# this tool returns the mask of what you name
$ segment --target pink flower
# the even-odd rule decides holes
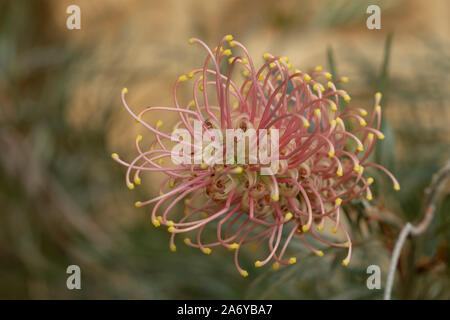
[[[149,107],[136,114],[130,109],[125,100],[126,88],[122,93],[123,104],[133,118],[155,135],[148,150],[141,146],[142,135],[136,138],[136,148],[139,155],[129,163],[112,154],[113,159],[127,167],[126,183],[130,190],[141,183],[140,174],[144,172],[160,172],[167,177],[160,187],[160,195],[152,199],[136,203],[136,208],[153,204],[151,219],[155,226],[165,225],[171,234],[170,249],[176,251],[174,239],[177,234],[194,233],[193,239],[185,237],[184,242],[208,255],[213,247],[222,246],[234,251],[236,267],[243,277],[249,274],[239,266],[238,255],[243,245],[253,244],[254,249],[264,244],[269,250],[266,256],[254,263],[257,268],[274,259],[273,268],[295,263],[296,257],[284,257],[289,243],[298,239],[315,254],[322,256],[323,252],[313,247],[307,239],[314,238],[325,245],[346,248],[348,253],[342,263],[347,266],[351,257],[352,243],[349,234],[341,222],[342,205],[364,196],[369,200],[373,199],[370,187],[374,178],[364,176],[364,168],[373,167],[386,173],[392,180],[397,191],[400,187],[395,177],[383,167],[368,160],[376,142],[385,138],[380,130],[381,112],[380,105],[381,93],[375,94],[375,110],[366,121],[367,111],[361,108],[339,106],[340,98],[348,104],[350,97],[346,91],[336,88],[336,83],[349,81],[346,76],[331,82],[332,75],[318,67],[307,72],[293,69],[288,58],[264,54],[264,64],[257,70],[246,48],[228,34],[213,51],[201,40],[193,38],[188,42],[201,45],[207,53],[203,66],[179,77],[174,86],[174,107]],[[279,129],[279,169],[275,174],[265,176],[259,174],[262,164],[253,164],[183,163],[163,168],[162,161],[171,159],[171,133],[165,133],[160,119],[154,127],[145,121],[143,116],[152,111],[161,112],[175,112],[180,118],[173,129],[185,129],[194,139],[193,122],[200,121],[206,134],[213,130],[240,129],[244,132],[252,128],[257,131]],[[193,100],[187,104],[177,100],[177,87],[188,81],[192,82]],[[332,242],[320,236],[327,220],[333,232],[340,230],[347,239],[343,242]],[[203,232],[208,225],[215,229],[213,240],[210,232],[203,237]],[[184,215],[173,208],[183,201],[185,209]],[[194,154],[194,144],[183,140]],[[244,77],[233,75],[238,68]],[[240,53],[231,58],[232,50]]]

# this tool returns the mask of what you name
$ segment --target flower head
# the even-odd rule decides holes
[[[179,77],[174,86],[174,107],[149,107],[138,113],[132,111],[125,101],[126,88],[122,93],[123,104],[134,119],[148,129],[154,138],[149,144],[149,149],[142,147],[143,137],[139,135],[135,142],[138,155],[132,162],[126,162],[113,153],[112,158],[127,167],[126,184],[130,190],[141,183],[140,175],[144,172],[160,172],[166,177],[160,188],[160,195],[150,200],[136,202],[136,208],[154,204],[151,217],[154,227],[165,226],[171,234],[170,249],[175,252],[175,235],[184,234],[184,243],[209,255],[213,247],[222,246],[234,251],[236,268],[244,277],[249,274],[239,266],[238,253],[244,245],[251,244],[255,248],[263,245],[268,248],[266,256],[254,263],[258,268],[273,260],[273,269],[296,263],[296,257],[286,256],[289,243],[298,239],[309,249],[319,256],[324,255],[322,251],[312,246],[308,240],[310,236],[327,246],[343,247],[348,252],[342,264],[347,265],[351,257],[352,244],[349,233],[341,222],[343,204],[364,196],[369,200],[373,198],[370,187],[374,180],[364,174],[365,168],[374,167],[384,172],[393,180],[395,190],[400,188],[398,182],[385,168],[367,160],[377,141],[384,138],[380,128],[381,116],[380,93],[375,94],[375,110],[369,118],[365,109],[346,106],[351,99],[347,92],[335,86],[340,82],[348,82],[347,76],[333,81],[331,74],[317,67],[305,72],[292,68],[289,58],[263,53],[264,63],[257,69],[245,46],[227,34],[213,50],[199,39],[193,38],[188,41],[203,47],[207,53],[203,66]],[[195,123],[200,123],[202,134],[216,137],[231,129],[240,129],[243,134],[252,130],[257,133],[265,132],[271,142],[276,141],[279,154],[276,160],[277,166],[266,175],[260,173],[265,164],[248,162],[251,144],[244,148],[246,152],[243,163],[236,158],[232,162],[208,161],[162,165],[173,159],[174,153],[190,157],[205,146],[205,140],[196,145]],[[157,112],[173,112],[180,117],[172,130],[182,129],[188,135],[174,137],[159,119],[154,126],[144,119],[154,119]],[[347,239],[343,242],[332,242],[319,235],[327,222],[333,232],[340,231]],[[189,81],[194,97],[190,102],[180,102],[177,97],[178,87]],[[175,141],[187,148],[175,152],[169,145]],[[214,235],[203,233],[206,227],[215,229]],[[184,214],[175,208],[179,203],[184,205]],[[261,138],[255,144],[261,145]]]

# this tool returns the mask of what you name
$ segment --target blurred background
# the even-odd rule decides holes
[[[382,297],[390,256],[401,225],[408,221],[419,222],[423,216],[424,192],[434,175],[450,156],[450,37],[450,2],[439,0],[341,1],[183,0],[155,1],[89,0],[0,0],[0,299],[99,299],[104,298],[147,299],[378,299]],[[349,267],[341,267],[340,262],[346,253],[341,250],[327,250],[323,258],[311,255],[299,245],[291,247],[297,256],[297,264],[274,272],[266,268],[255,269],[251,266],[257,252],[242,250],[242,265],[248,268],[250,276],[243,279],[235,269],[231,252],[216,249],[210,256],[180,244],[176,253],[169,252],[167,231],[153,228],[149,218],[149,208],[136,209],[133,202],[154,196],[159,175],[150,175],[139,188],[129,192],[124,182],[125,169],[111,160],[110,153],[117,152],[125,159],[133,159],[135,135],[142,130],[122,107],[119,95],[123,86],[129,89],[128,101],[135,111],[150,105],[172,105],[172,87],[178,76],[200,65],[205,53],[197,46],[189,46],[187,40],[194,35],[214,47],[223,36],[230,33],[247,46],[257,64],[262,62],[261,53],[289,56],[296,68],[305,69],[320,65],[338,75],[351,78],[345,87],[352,97],[352,105],[372,109],[374,92],[383,91],[385,141],[379,143],[375,158],[398,176],[402,190],[394,195],[391,186],[380,177],[376,179],[376,199],[371,205],[360,203],[347,210],[347,219],[355,244],[354,257]],[[407,242],[400,259],[393,296],[398,299],[450,299],[450,293],[450,188],[448,183],[438,199],[437,210],[432,224],[424,234]],[[380,265],[382,272],[382,290],[368,290],[366,267],[373,264]],[[372,3],[382,8],[382,30],[368,30],[366,9]],[[80,265],[82,290],[68,290],[66,268],[73,264]],[[66,9],[71,3],[81,7],[81,30],[68,30]],[[387,223],[373,218],[373,212],[381,212],[397,223]],[[189,101],[187,89],[179,95]]]

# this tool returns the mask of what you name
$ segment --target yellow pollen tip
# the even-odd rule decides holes
[[[141,207],[142,203],[140,201],[136,201],[135,203],[135,207],[137,208]]]
[[[361,152],[365,151],[364,150],[364,147],[360,145],[358,145],[357,150]]]
[[[168,228],[168,232],[173,233],[175,230],[176,229],[172,226]]]
[[[304,127],[309,128],[310,127],[310,123],[306,120],[304,120],[303,123]]]
[[[279,200],[279,195],[278,194],[274,194],[272,197],[272,200],[276,202],[280,201]]]
[[[307,74],[304,75],[304,80],[307,82],[311,81],[312,78],[310,78],[312,77]]]
[[[134,182],[136,185],[140,185],[141,184],[141,180],[140,177],[136,176],[134,178]]]
[[[269,64],[269,67],[273,69],[274,68],[276,67],[276,64],[273,62]]]
[[[163,124],[162,120],[158,120],[156,126],[158,128],[162,126]]]
[[[317,256],[322,257],[324,255],[323,251],[319,250],[316,252],[316,254]]]
[[[319,109],[315,109],[314,112],[315,115],[319,117],[320,117],[321,113],[321,110]]]
[[[188,78],[193,78],[194,76],[194,72],[190,72],[187,74]]]
[[[174,245],[170,245],[170,251],[172,252],[176,252],[176,246]]]
[[[367,122],[363,119],[360,120],[360,125],[363,127],[367,126]]]
[[[328,154],[329,157],[332,158],[335,156],[335,155],[333,151],[329,151]]]
[[[309,226],[305,225],[302,226],[302,231],[306,233],[309,229]]]
[[[271,58],[270,57],[271,55],[267,53],[265,53],[262,55],[263,59],[267,60]]]
[[[242,73],[243,76],[248,76],[249,75],[249,71],[248,70],[244,70]]]
[[[373,198],[371,194],[367,194],[366,197],[367,200],[370,201],[373,199]]]
[[[333,232],[331,233],[337,233],[337,228],[335,227],[333,227],[331,231]]]
[[[230,34],[229,34],[225,36],[225,40],[228,41],[232,41],[233,40],[233,36]]]
[[[326,80],[327,79],[332,79],[332,74],[327,72],[328,73],[325,73]]]
[[[229,41],[229,46],[233,48],[234,47],[238,44],[234,41]]]
[[[380,132],[381,133],[377,134],[378,139],[383,140],[385,138],[384,134]]]
[[[324,229],[323,225],[318,225],[317,228],[318,231],[322,231]]]
[[[142,137],[143,139],[142,135],[138,134],[136,138],[136,139],[138,142],[142,141]]]
[[[360,113],[362,116],[367,116],[368,112],[364,109],[362,109],[361,108]]]
[[[208,255],[211,254],[211,249],[209,248],[203,248],[201,249],[203,253]]]
[[[374,178],[370,177],[367,179],[367,183],[370,185],[374,182]]]
[[[241,272],[240,270],[240,274],[244,277],[247,277],[248,276],[248,272],[246,270],[242,270]]]
[[[369,133],[368,135],[368,139],[371,141],[372,139],[373,141],[374,135],[373,133]]]
[[[341,205],[343,200],[341,199],[343,198],[337,198],[335,201],[336,206],[340,206]]]
[[[264,80],[264,75],[261,73],[258,78],[259,82],[260,81]]]
[[[261,267],[262,266],[262,262],[258,260],[259,261],[257,261],[254,263],[255,267]]]
[[[227,49],[223,51],[223,54],[226,56],[230,56],[232,52],[231,51],[230,49]]]
[[[295,257],[291,257],[289,260],[289,264],[291,264],[291,265],[296,263],[296,258]]]
[[[337,111],[338,110],[337,106],[333,101],[331,104],[330,102],[330,107],[332,111]]]
[[[241,62],[243,64],[248,64],[248,60],[249,59],[243,58]]]
[[[178,78],[180,82],[183,82],[187,80],[188,79],[186,75],[180,75],[182,76],[178,76],[180,77]]]
[[[160,222],[159,221],[155,219],[155,220],[152,221],[152,223],[155,227],[159,227],[160,226]]]
[[[342,170],[338,169],[336,172],[336,173],[338,176],[342,176],[343,174]]]
[[[349,79],[348,77],[344,76],[345,77],[341,77],[341,81],[344,83],[348,83]]]
[[[349,262],[349,260],[348,259],[344,259],[342,262],[343,267],[344,266],[348,266]]]
[[[396,183],[395,185],[394,183],[394,190],[399,191],[400,189],[400,185]]]
[[[239,244],[235,243],[232,243],[230,246],[230,248],[235,250],[239,248]]]
[[[203,163],[199,166],[203,169],[206,169],[207,168],[207,164],[205,163]]]
[[[231,57],[228,59],[228,63],[231,64],[232,64],[235,58],[236,57]]]
[[[382,111],[381,110],[381,106],[379,105],[378,105],[375,107],[375,111],[378,112]]]
[[[293,73],[294,71],[295,75],[296,73],[300,73],[302,72],[298,69],[294,69]]]
[[[288,69],[292,69],[292,64],[290,63],[287,64]]]
[[[184,203],[187,204],[188,204],[192,201],[188,198],[186,198],[185,200],[184,198]]]
[[[190,43],[188,44],[194,44],[195,43],[194,38],[190,38],[188,42]]]
[[[126,87],[122,89],[122,91],[125,95],[126,94],[128,93],[128,89]]]
[[[286,222],[292,219],[293,215],[291,212],[287,212],[289,213],[286,213],[285,218],[285,222]]]
[[[184,241],[185,244],[187,245],[191,243],[191,242],[190,238],[185,238]]]
[[[241,174],[243,172],[243,168],[238,166],[239,167],[236,167],[233,171],[234,173]]]
[[[375,95],[375,99],[381,99],[382,97],[382,93],[378,92],[376,93],[375,93],[374,97]]]
[[[160,216],[156,216],[156,219],[161,222],[162,221],[162,217]]]
[[[134,188],[134,184],[129,182],[128,184],[127,182],[127,187],[131,190],[135,189]]]
[[[170,220],[168,222],[167,220],[167,224],[169,227],[173,227],[174,226],[174,222]]]
[[[112,159],[119,159],[119,155],[116,153],[112,153],[111,156]]]
[[[354,167],[354,171],[358,173],[361,169],[362,168],[358,165],[355,165]]]
[[[272,269],[276,271],[277,270],[278,270],[280,266],[278,262],[276,262],[272,264]]]
[[[344,101],[346,102],[350,102],[351,98],[349,95],[345,95],[344,97]]]
[[[323,67],[322,69],[322,66],[317,66],[315,69],[315,71],[319,72],[322,71]]]

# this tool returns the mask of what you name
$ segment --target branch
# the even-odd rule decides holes
[[[446,180],[450,178],[450,161],[448,161],[446,165],[433,177],[430,187],[426,189],[427,198],[425,204],[425,214],[423,219],[416,227],[408,221],[401,231],[393,251],[384,296],[384,300],[390,300],[396,270],[400,254],[406,240],[409,235],[416,236],[422,234],[428,227],[434,215],[435,209],[435,203],[438,197],[441,188]]]

